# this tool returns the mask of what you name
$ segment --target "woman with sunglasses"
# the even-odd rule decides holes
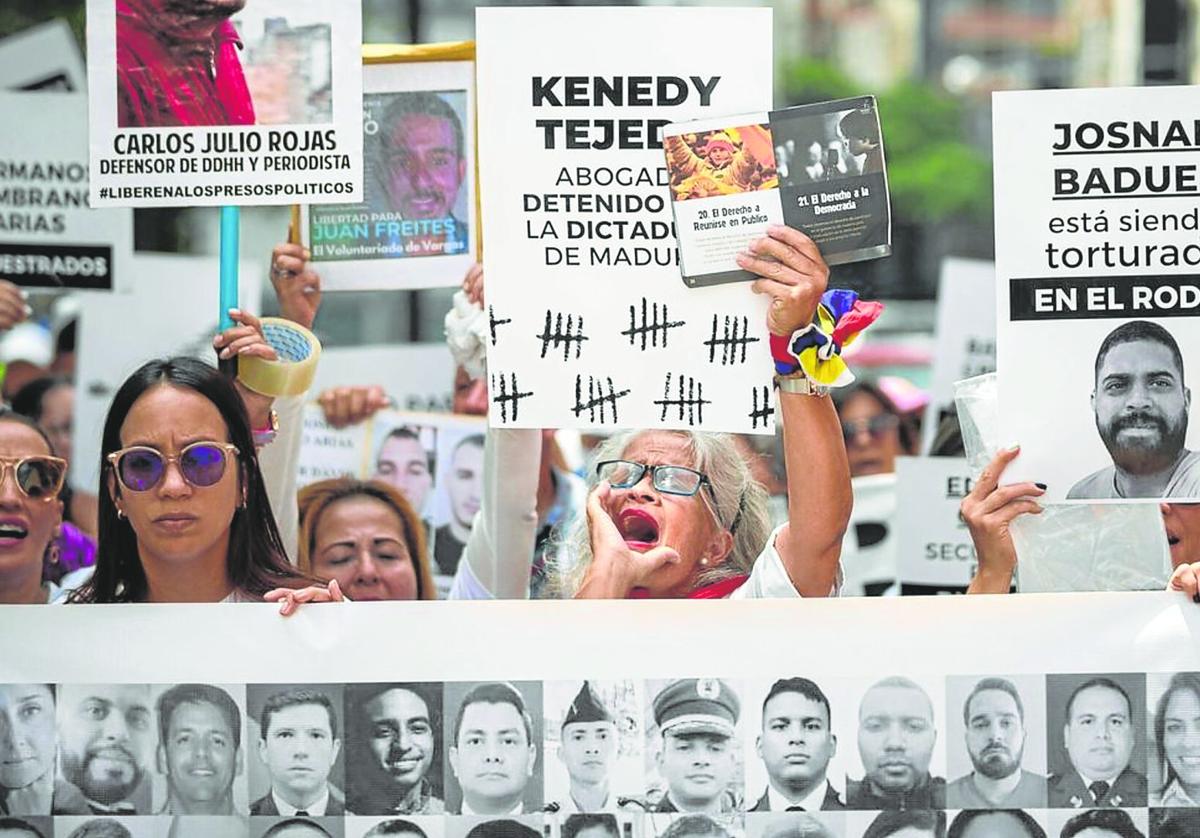
[[[230,379],[213,367],[190,357],[150,361],[132,374],[115,394],[103,428],[98,553],[94,577],[73,595],[72,602],[170,602],[281,601],[283,614],[291,613],[299,602],[342,599],[337,583],[322,587],[290,566],[266,495],[244,399]],[[237,325],[215,341],[225,356],[275,357],[253,316],[232,312]]]
[[[838,418],[829,397],[796,372],[778,375],[789,493],[789,520],[772,532],[767,513],[767,497],[729,435],[670,431],[642,431],[616,435],[598,449],[586,510],[557,549],[552,577],[563,595],[585,598],[703,598],[771,596],[827,596],[837,590],[841,541],[852,506],[849,473]],[[540,439],[536,432],[493,428],[485,451],[485,498],[451,590],[451,598],[528,597],[529,563],[537,527],[535,508]],[[828,270],[813,240],[795,230],[777,226],[739,257],[738,264],[761,277],[751,289],[771,297],[766,320],[774,342],[789,344],[794,333],[811,323],[827,286]],[[480,299],[479,280],[469,275],[464,290]]]
[[[12,412],[0,412],[0,604],[43,604],[61,599],[62,588],[44,578],[45,565],[55,563],[59,546],[56,542],[62,525],[63,506],[59,498],[65,478],[67,463],[54,455],[54,449],[45,433],[31,420]]]
[[[895,470],[895,461],[898,456],[915,454],[917,450],[917,435],[915,427],[897,408],[892,400],[879,386],[867,381],[859,380],[837,392],[835,398],[852,477],[880,474],[892,474]]]

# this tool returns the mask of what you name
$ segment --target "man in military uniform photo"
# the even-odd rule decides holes
[[[1112,678],[1096,677],[1080,683],[1071,693],[1067,702],[1063,732],[1065,749],[1072,769],[1051,775],[1048,785],[1048,805],[1053,808],[1142,807],[1147,806],[1147,781],[1146,776],[1129,766],[1136,742],[1132,703],[1125,688]]]
[[[657,757],[658,770],[668,786],[654,811],[661,812],[679,812],[717,815],[735,812],[740,808],[739,801],[730,786],[736,772],[735,745],[735,728],[740,712],[740,701],[728,684],[716,679],[681,679],[668,683],[653,700],[653,716],[661,738],[661,747]]]
[[[610,788],[610,774],[619,749],[619,736],[615,717],[588,681],[584,681],[568,708],[561,725],[559,758],[565,767],[569,781],[569,793],[565,799],[548,803],[546,810],[564,815],[599,812],[619,812],[625,808],[640,812],[640,804],[618,797]]]

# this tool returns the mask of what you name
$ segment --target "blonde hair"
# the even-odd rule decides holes
[[[350,478],[335,478],[316,482],[302,488],[298,494],[300,524],[298,564],[305,573],[313,574],[312,561],[320,519],[329,506],[338,501],[353,497],[368,497],[380,501],[396,512],[401,522],[404,540],[414,567],[417,580],[417,599],[436,600],[437,593],[427,552],[424,525],[405,497],[395,488],[380,481],[362,481]]]
[[[701,587],[733,577],[750,573],[756,559],[765,547],[772,529],[769,516],[767,491],[751,474],[749,466],[728,434],[687,431],[636,430],[615,434],[597,446],[590,460],[587,478],[589,494],[598,482],[594,464],[607,460],[622,459],[626,450],[640,437],[648,433],[669,433],[684,437],[688,462],[677,464],[691,467],[707,476],[712,489],[710,497],[719,527],[733,536],[732,550],[724,561],[697,574],[694,587]],[[572,596],[580,587],[592,560],[590,532],[586,514],[580,513],[561,542],[553,546],[553,556],[548,563],[549,588],[560,596]],[[704,498],[696,498],[697,503],[707,503]]]

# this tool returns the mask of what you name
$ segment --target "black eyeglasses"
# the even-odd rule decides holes
[[[651,473],[652,485],[657,491],[668,494],[684,496],[693,496],[705,485],[712,493],[712,486],[707,476],[700,472],[687,467],[672,465],[651,465],[623,460],[600,461],[597,465],[597,473],[600,479],[605,480],[614,488],[625,489],[636,485],[641,481],[647,470]]]
[[[866,419],[850,420],[841,422],[844,440],[848,443],[854,439],[860,433],[866,431],[873,440],[879,441],[889,432],[899,427],[900,419],[893,414],[885,413]]]

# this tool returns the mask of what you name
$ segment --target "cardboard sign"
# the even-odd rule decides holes
[[[1200,358],[1200,187],[1196,159],[1200,136],[1191,114],[1200,100],[1200,87],[1156,87],[999,93],[994,96],[995,203],[1000,429],[1004,441],[1022,444],[1022,453],[1011,469],[1013,479],[1047,483],[1047,501],[1114,502],[1200,501],[1200,423],[1188,423],[1193,403],[1186,374]]]
[[[0,276],[23,286],[96,290],[127,290],[132,285],[127,279],[133,247],[133,218],[129,209],[92,210],[87,201],[88,161],[86,143],[87,121],[87,99],[81,94],[0,92],[0,107],[20,128],[0,132]]]
[[[93,206],[270,205],[362,200],[362,125],[361,10],[358,4],[300,0],[256,0],[250,3],[220,3],[224,16],[215,16],[193,4],[165,4],[160,0],[87,0],[91,164],[90,199]]]
[[[765,323],[765,301],[745,285],[688,289],[680,279],[660,130],[671,122],[771,107],[771,13],[770,9],[630,8],[614,9],[556,8],[516,9],[480,8],[476,20],[484,258],[491,341],[488,350],[492,425],[572,428],[659,427],[772,433],[774,416],[770,355]],[[719,32],[738,32],[718,49],[696,50]]]
[[[0,40],[0,76],[6,89],[18,91],[73,92],[84,92],[86,88],[86,76],[83,58],[69,25],[63,18],[56,19],[37,25]]]
[[[946,457],[899,457],[896,462],[897,505],[895,518],[897,570],[901,595],[918,594],[964,593],[974,573],[976,562],[975,548],[965,524],[960,517],[959,506],[973,486],[973,478],[965,459]]]

